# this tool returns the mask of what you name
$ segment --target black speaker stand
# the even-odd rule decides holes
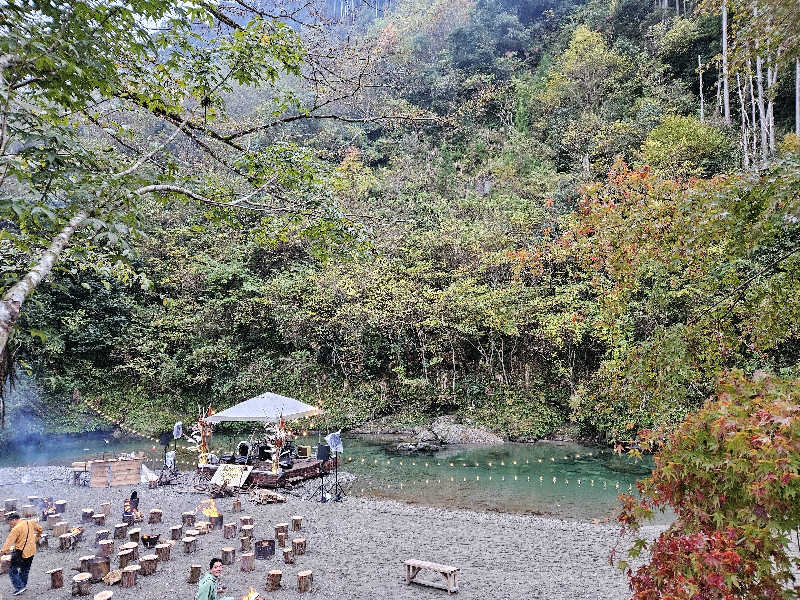
[[[308,500],[314,500],[320,494],[319,502],[324,503],[329,501],[326,496],[325,483],[325,471],[322,465],[320,465],[320,478],[321,482],[320,484],[312,495]]]

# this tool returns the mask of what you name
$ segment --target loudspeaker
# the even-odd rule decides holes
[[[311,458],[311,446],[305,446],[301,445],[297,447],[297,454],[298,458]]]
[[[166,447],[169,446],[173,438],[172,432],[162,432],[159,437],[159,445]]]
[[[317,454],[316,458],[322,461],[326,461],[331,457],[330,447],[327,445],[320,444],[317,449]]]

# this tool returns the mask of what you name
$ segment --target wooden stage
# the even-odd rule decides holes
[[[277,474],[272,473],[272,461],[253,461],[253,469],[244,483],[245,486],[253,486],[269,488],[278,488],[319,477],[323,461],[313,458],[294,459],[293,466],[289,469],[283,469]],[[210,479],[216,471],[219,465],[211,465],[205,464],[197,467],[199,473]],[[325,468],[328,473],[334,469],[337,459],[332,458],[325,462]]]

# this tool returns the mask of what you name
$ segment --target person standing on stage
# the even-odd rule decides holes
[[[27,590],[28,577],[33,559],[37,549],[37,543],[42,533],[42,526],[35,522],[21,519],[17,512],[13,511],[6,515],[6,519],[11,529],[9,534],[0,550],[0,554],[11,554],[11,560],[9,564],[9,574],[14,590],[13,595],[20,595]]]

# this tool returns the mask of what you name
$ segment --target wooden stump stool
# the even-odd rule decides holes
[[[268,574],[266,585],[266,589],[269,591],[274,591],[279,589],[282,576],[282,571],[278,570],[270,570]]]
[[[155,545],[155,550],[158,557],[159,561],[164,562],[169,561],[170,557],[170,552],[172,545],[168,543],[164,543]]]
[[[105,502],[101,504],[101,512],[107,516],[110,516],[111,512],[111,506],[110,502]]]
[[[313,579],[313,574],[311,570],[304,570],[297,573],[298,581],[298,592],[305,592],[310,591]]]
[[[183,536],[183,525],[170,526],[171,536],[171,540],[180,540]]]
[[[89,564],[91,560],[95,558],[95,555],[87,555],[79,558],[79,568],[80,572],[89,572]]]
[[[223,537],[226,539],[231,539],[236,537],[237,533],[237,527],[236,523],[228,523],[224,524]]]
[[[141,561],[141,574],[144,576],[148,576],[154,574],[156,571],[156,569],[159,558],[156,554],[150,554],[142,556]]]
[[[73,548],[75,541],[75,537],[71,534],[66,533],[58,536],[59,542],[59,551],[65,551],[70,550]]]
[[[8,498],[4,500],[4,509],[6,513],[17,510],[16,509],[17,503],[17,499],[15,498]]]
[[[241,512],[242,508],[241,505],[241,501],[238,497],[233,500],[232,507],[232,512],[236,513]]]
[[[135,542],[138,544],[140,540],[141,529],[139,528],[128,529],[128,537],[130,541],[131,542]]]
[[[242,552],[248,552],[252,550],[252,537],[240,537],[241,549]]]
[[[121,588],[131,588],[136,586],[137,575],[141,569],[141,565],[129,565],[122,570],[122,575]]]
[[[251,572],[255,569],[254,562],[254,553],[249,552],[242,554],[240,559],[242,572]]]
[[[221,550],[221,557],[223,565],[231,565],[235,560],[235,556],[236,552],[234,547],[223,547]]]
[[[157,524],[162,522],[162,511],[159,509],[152,509],[149,514],[149,521],[148,519],[149,524]]]
[[[111,556],[114,552],[114,541],[109,539],[103,539],[98,544],[98,556]]]
[[[51,530],[55,527],[57,523],[61,522],[62,520],[61,516],[56,514],[48,514],[47,517],[46,523],[47,528]]]
[[[209,533],[212,528],[210,521],[196,521],[194,528],[198,531],[200,535],[204,535]]]
[[[131,551],[132,553],[133,560],[139,560],[139,547],[138,543],[132,542],[128,542],[120,546],[120,551]]]
[[[110,572],[110,557],[104,557],[96,557],[89,561],[88,567],[92,582],[95,583],[101,582],[106,575]]]
[[[292,548],[296,556],[304,555],[306,551],[306,538],[296,538],[292,540]]]
[[[42,534],[38,541],[37,542],[37,550],[46,549],[49,547],[49,538],[48,534]]]
[[[280,523],[275,525],[275,536],[277,540],[277,538],[279,533],[288,534],[288,530],[289,524],[287,523]]]
[[[81,512],[81,521],[87,523],[92,521],[93,516],[95,513],[94,509],[90,508],[84,508]]]
[[[95,537],[95,545],[99,544],[102,540],[110,539],[110,531],[105,529],[102,529],[97,531]]]
[[[94,523],[94,525],[99,526],[104,526],[105,524],[105,516],[107,516],[103,513],[95,513],[92,517],[92,519]],[[49,523],[49,518],[48,521]]]
[[[113,591],[102,591],[94,595],[93,600],[109,600],[111,599],[113,595]]]
[[[294,564],[294,554],[292,548],[284,548],[283,551],[283,555],[284,563],[287,564]]]
[[[22,516],[25,518],[30,518],[36,516],[36,508],[32,505],[28,504],[22,506]]]
[[[197,583],[199,581],[202,571],[202,565],[194,564],[190,565],[190,570],[187,582],[191,584]]]
[[[114,539],[126,539],[128,534],[128,523],[119,523],[114,525]]]
[[[287,534],[283,532],[278,532],[276,535],[278,547],[285,547],[286,545],[286,538]]]
[[[87,573],[80,573],[72,577],[72,596],[86,596],[90,594],[91,574]]]
[[[59,521],[53,529],[53,536],[60,536],[64,534],[69,530],[70,526],[69,522],[63,521]]]
[[[11,556],[9,555],[0,556],[0,575],[6,574],[9,572]]]
[[[297,515],[296,515],[291,518],[292,527],[292,531],[300,531],[302,528],[302,524],[303,516]]]
[[[249,525],[253,525],[254,521],[252,516],[241,516],[240,519],[240,525],[242,526]]]
[[[250,524],[246,524],[241,526],[240,531],[241,536],[245,537],[252,538],[253,531],[254,529],[254,525]]]
[[[57,568],[46,572],[50,577],[50,589],[59,589],[63,587],[63,569]]]
[[[133,554],[133,550],[121,550],[117,556],[120,570],[125,568],[134,561]]]
[[[184,546],[184,553],[189,554],[194,553],[197,549],[197,538],[192,536],[187,536],[182,539]]]
[[[195,516],[194,512],[182,512],[182,522],[183,526],[187,526],[188,527],[194,525],[195,521]]]
[[[98,545],[99,547],[99,556],[111,556],[114,551],[114,542],[111,540],[101,540]]]
[[[122,578],[122,570],[117,569],[111,571],[103,578],[103,582],[107,585],[112,585],[116,584],[120,582]]]
[[[64,500],[59,500],[54,503],[55,509],[55,513],[58,514],[64,514],[66,509],[67,502]]]

